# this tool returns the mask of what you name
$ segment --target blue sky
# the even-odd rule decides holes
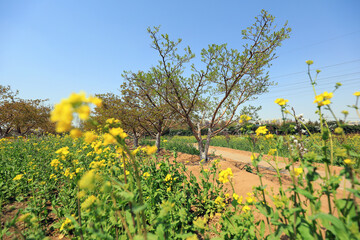
[[[66,0],[58,1],[20,1],[0,0],[0,85],[8,85],[20,91],[20,96],[24,98],[48,98],[50,103],[56,103],[71,93],[82,90],[92,94],[97,93],[116,92],[123,80],[121,76],[124,70],[146,70],[157,63],[157,54],[150,46],[150,39],[146,30],[148,26],[161,26],[161,32],[166,33],[173,39],[183,38],[182,48],[189,45],[199,60],[201,49],[212,43],[220,44],[227,43],[229,47],[240,49],[243,43],[241,39],[241,30],[249,26],[254,22],[254,18],[263,9],[274,15],[279,26],[287,21],[292,30],[291,36],[277,52],[278,56],[269,71],[272,80],[278,82],[277,86],[271,88],[269,93],[262,95],[250,104],[264,106],[259,114],[262,119],[275,119],[281,116],[279,108],[273,101],[279,97],[287,98],[298,114],[303,113],[306,118],[315,119],[312,89],[306,74],[307,68],[305,61],[309,59],[314,60],[313,70],[320,68],[318,92],[331,91],[337,81],[344,84],[335,94],[333,108],[340,117],[341,110],[347,109],[346,105],[354,104],[355,98],[352,93],[360,90],[360,1],[355,0],[341,1],[326,0],[312,1],[193,1],[79,1]],[[350,108],[349,120],[359,120]]]

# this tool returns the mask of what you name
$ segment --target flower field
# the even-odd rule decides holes
[[[157,146],[143,145],[132,149],[129,144],[128,136],[119,120],[109,117],[102,126],[90,117],[92,103],[101,109],[102,101],[96,97],[86,97],[85,93],[73,94],[56,105],[50,117],[56,125],[57,135],[31,136],[24,138],[4,138],[0,140],[0,187],[1,225],[0,238],[5,239],[157,239],[184,239],[188,240],[205,239],[360,239],[359,136],[345,136],[340,123],[333,133],[330,129],[321,112],[325,107],[329,110],[333,94],[327,92],[317,95],[314,89],[316,103],[321,124],[321,135],[312,134],[308,137],[298,136],[273,136],[265,126],[259,126],[254,132],[250,131],[240,138],[230,137],[225,139],[226,144],[248,148],[251,153],[252,173],[238,170],[236,164],[203,159],[178,161],[178,151],[196,153],[191,136],[163,140],[163,146],[168,151],[158,151]],[[86,131],[72,126],[75,114],[81,119],[95,125],[97,131]],[[279,105],[283,114],[289,113],[287,99],[278,99],[274,101]],[[287,156],[286,166],[280,167],[279,156]],[[315,162],[323,163],[325,174],[320,174]],[[270,165],[266,173],[259,165],[265,160]],[[252,117],[241,115],[239,124],[250,121]],[[224,137],[216,137],[212,143],[224,144]],[[360,92],[355,92],[356,103],[353,107],[358,112],[358,102]],[[341,165],[341,172],[333,171],[333,165]],[[240,183],[251,191],[240,192]],[[263,155],[271,155],[270,160]],[[247,178],[239,178],[240,174]],[[309,66],[313,63],[307,60]]]
[[[314,154],[321,155],[322,151],[320,143],[321,143],[321,134],[313,134],[313,137],[306,136],[304,135],[300,137],[296,135],[279,136],[275,138],[282,138],[281,145],[277,146],[278,142],[274,137],[270,139],[262,138],[256,140],[257,144],[254,146],[250,144],[246,135],[240,136],[233,135],[227,136],[215,136],[211,141],[211,146],[217,146],[246,151],[252,151],[256,153],[262,153],[269,155],[274,155],[272,148],[273,149],[277,149],[278,156],[287,158],[294,157],[299,157],[299,151],[296,146],[301,142],[304,145],[303,154]],[[334,165],[344,165],[344,161],[347,157],[346,150],[342,147],[345,144],[353,149],[360,149],[360,135],[352,134],[353,135],[339,136],[334,136],[333,142],[334,146]],[[163,144],[165,148],[171,149],[176,149],[181,152],[193,154],[196,154],[196,149],[188,149],[191,147],[186,147],[184,143],[192,144],[196,143],[196,139],[194,137],[180,136],[176,136],[168,138],[167,142]],[[144,143],[151,144],[151,141],[143,141]],[[321,158],[315,160],[320,163],[322,162]],[[355,166],[357,169],[360,165]]]

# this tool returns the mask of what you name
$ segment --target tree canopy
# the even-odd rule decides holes
[[[190,65],[191,75],[187,76],[183,72],[195,56],[190,47],[186,47],[183,54],[178,54],[178,47],[182,40],[172,41],[167,34],[159,34],[159,27],[148,28],[152,43],[151,47],[156,50],[160,58],[158,64],[145,73],[132,74],[136,86],[140,86],[145,91],[156,95],[161,99],[180,117],[187,123],[198,142],[201,158],[207,160],[208,148],[212,137],[219,133],[226,127],[238,120],[238,107],[244,103],[268,91],[269,86],[273,85],[269,78],[267,70],[275,56],[275,49],[281,45],[282,41],[289,38],[290,29],[286,22],[282,28],[278,29],[274,23],[274,17],[263,10],[260,15],[255,18],[255,23],[251,26],[242,31],[243,39],[243,50],[229,49],[226,44],[212,44],[201,51],[202,66]],[[208,128],[206,141],[202,140],[201,131],[204,126]]]
[[[7,136],[13,133],[23,136],[33,131],[38,130],[41,132],[54,132],[54,126],[49,120],[51,108],[43,104],[48,100],[34,99],[23,99],[18,97],[18,91],[12,91],[10,86],[4,86],[0,85],[0,136],[3,137]]]

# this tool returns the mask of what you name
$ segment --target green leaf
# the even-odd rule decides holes
[[[136,206],[133,207],[133,211],[135,214],[139,213],[147,208],[147,206],[145,203],[144,205]]]
[[[308,199],[312,200],[312,201],[317,199],[317,197],[313,196],[310,192],[300,188],[297,188],[296,191],[297,192],[300,194],[301,194],[308,198]]]
[[[342,222],[337,218],[331,215],[324,213],[319,213],[312,217],[315,219],[320,219],[323,225],[326,229],[330,231],[336,236],[340,239],[349,239],[348,232],[343,222]]]
[[[301,222],[300,226],[298,228],[298,232],[300,235],[302,239],[306,239],[308,240],[315,239],[314,236],[315,232],[314,234],[310,228],[309,224],[305,222]]]

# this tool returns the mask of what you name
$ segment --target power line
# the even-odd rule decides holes
[[[295,88],[291,86],[283,86],[286,87],[291,87],[289,88],[284,89],[272,88],[271,92],[286,92],[295,90],[304,89],[311,89],[311,85],[309,84],[308,86],[298,87]],[[318,88],[322,88],[326,86],[330,86],[336,84],[332,82],[328,82],[326,83],[320,82],[322,83],[318,84],[317,85]],[[353,82],[358,83],[357,79],[358,80],[360,80],[360,78],[356,77],[358,78],[347,79],[340,82],[345,83],[351,83]],[[345,87],[349,85],[344,85]]]
[[[312,91],[303,91],[308,88],[309,90],[311,89],[310,85],[309,87],[296,88],[289,90],[273,91],[269,93],[272,95],[268,95],[263,97],[259,97],[257,98],[262,100],[266,99],[275,98],[276,96],[274,95],[284,95],[284,93],[291,93],[292,97],[293,96],[303,95],[304,96],[310,94],[312,95],[313,93]],[[358,86],[358,80],[360,80],[360,78],[353,78],[355,79],[351,79],[347,80],[352,82],[351,83],[347,85],[346,85],[342,87]],[[333,83],[328,83],[328,84],[320,86],[317,87],[322,88],[332,84]],[[292,93],[291,92],[296,91],[295,93]],[[301,92],[296,92],[299,91],[300,90]],[[356,84],[353,84],[354,83]]]
[[[349,61],[336,64],[324,66],[318,68],[316,69],[321,69],[337,66],[351,63],[355,62],[359,62],[360,60],[360,59],[357,59]],[[302,71],[298,72],[290,73],[286,74],[273,77],[270,77],[270,79],[282,78],[283,77],[294,75],[302,73],[306,73],[309,71]],[[314,69],[313,72],[315,71]]]
[[[353,32],[352,32],[336,36],[332,38],[327,39],[317,42],[300,47],[292,49],[289,50],[284,52],[283,55],[285,52],[285,56],[288,53],[296,51],[301,49],[310,47],[315,45],[322,44],[322,43],[332,41],[336,39],[342,38],[346,36],[352,35],[360,32],[360,30],[358,30]]]
[[[317,79],[316,83],[322,82],[324,80],[328,79],[341,77],[354,75],[359,74],[360,74],[360,72],[355,72],[351,73],[339,75],[326,77],[325,78],[321,78]],[[297,82],[295,83],[282,85],[278,86],[279,88],[293,86],[301,84],[308,83],[311,81],[309,80],[305,81]],[[343,80],[341,81],[345,81],[347,80]]]

